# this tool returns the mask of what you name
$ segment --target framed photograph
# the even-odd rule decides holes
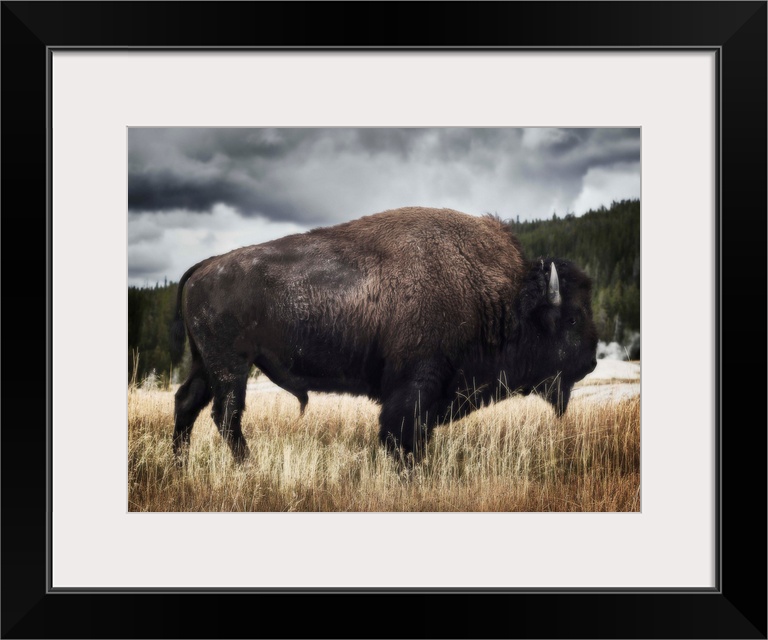
[[[4,199],[6,218],[5,332],[45,346],[46,398],[42,403],[32,362],[6,355],[6,410],[3,446],[3,637],[208,637],[345,635],[499,637],[766,637],[765,536],[765,429],[746,429],[728,408],[736,405],[734,363],[735,321],[722,322],[727,300],[766,265],[766,3],[445,3],[427,24],[397,4],[345,4],[345,19],[376,20],[377,33],[316,28],[332,8],[324,3],[6,3],[2,6]],[[125,395],[130,372],[130,286],[156,281],[177,262],[202,260],[201,247],[258,243],[333,222],[319,205],[315,220],[295,214],[314,198],[363,215],[402,205],[377,198],[361,167],[374,164],[396,194],[403,179],[374,150],[397,142],[392,132],[402,130],[403,165],[423,188],[401,196],[441,201],[412,203],[515,218],[514,194],[501,188],[490,197],[495,181],[542,182],[537,194],[547,194],[546,178],[533,170],[546,146],[564,172],[570,166],[567,132],[580,131],[579,215],[610,195],[616,180],[636,181],[640,223],[640,317],[643,345],[636,502],[577,509],[478,508],[472,498],[454,508],[359,508],[359,496],[330,508],[301,508],[309,496],[282,474],[275,486],[237,470],[195,485],[198,425],[193,433],[186,481],[162,482],[173,470],[151,459],[170,434],[129,427],[147,421]],[[478,131],[515,135],[529,159],[517,173],[475,138]],[[365,597],[389,597],[368,634],[329,614]],[[238,134],[255,131],[267,158],[283,153],[290,162],[253,164],[248,176],[232,158],[253,154]],[[275,356],[253,362],[301,404],[303,389]],[[283,217],[244,216],[243,195],[254,178],[264,187],[253,211],[287,211]],[[570,216],[563,172],[551,175],[554,218]],[[406,493],[415,494],[427,472],[405,469]],[[356,148],[340,131],[359,141],[363,131],[387,134]],[[277,613],[279,600],[304,612],[293,621]],[[29,253],[31,235],[45,239],[46,256]],[[547,274],[550,301],[561,291],[550,264]],[[406,624],[398,606],[417,612],[418,630]],[[223,604],[244,612],[225,616],[209,607]],[[480,154],[481,174],[467,158],[470,147]],[[461,133],[466,144],[451,144],[444,132]],[[754,511],[740,509],[747,486]],[[600,131],[613,131],[609,156]],[[298,142],[315,133],[313,152]],[[269,510],[260,495],[280,495]],[[416,153],[416,131],[427,131]],[[250,226],[250,242],[235,234]],[[246,437],[262,428],[248,423]]]
[[[414,514],[423,522],[426,513],[641,512],[640,425],[641,128],[637,127],[131,127],[128,131],[128,511],[133,512],[385,513]]]

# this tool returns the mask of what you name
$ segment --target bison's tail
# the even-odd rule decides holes
[[[186,332],[182,310],[182,298],[184,286],[191,275],[200,267],[209,260],[204,260],[187,270],[179,281],[177,292],[176,308],[170,331],[170,354],[172,364],[177,365],[180,361],[183,355]]]
[[[186,333],[180,310],[178,310],[171,324],[170,341],[170,351],[171,361],[173,365],[177,365],[180,361],[183,355]]]

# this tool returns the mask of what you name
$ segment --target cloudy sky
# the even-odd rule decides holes
[[[129,285],[142,286],[178,280],[187,268],[207,257],[240,247],[394,208],[411,205],[452,208],[475,215],[494,212],[504,218],[536,219],[571,213],[578,215],[616,200],[640,197],[640,130],[636,128],[557,129],[553,128],[337,128],[329,129],[307,128],[130,128],[128,136],[128,251]]]

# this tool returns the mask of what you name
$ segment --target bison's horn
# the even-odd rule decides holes
[[[551,266],[548,295],[551,304],[555,306],[560,306],[562,300],[561,297],[559,287],[559,280],[554,261],[552,261]]]

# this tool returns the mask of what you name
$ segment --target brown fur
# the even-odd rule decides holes
[[[266,306],[272,318],[290,323],[302,320],[343,328],[347,340],[356,343],[377,339],[385,348],[382,357],[399,361],[440,351],[451,352],[465,343],[479,339],[495,345],[499,343],[501,311],[516,295],[524,262],[518,245],[503,223],[490,216],[479,218],[451,210],[408,207],[384,212],[339,225],[232,251],[204,266],[189,279],[190,284],[216,277],[217,268],[239,272],[244,280],[237,285],[250,286],[258,299],[259,277],[282,281],[280,290],[269,290],[269,298],[258,303]],[[265,273],[263,263],[275,251],[296,251],[296,261],[283,260],[270,264]],[[322,286],[326,283],[335,284],[333,274],[325,273],[330,267],[343,267],[347,286]]]

